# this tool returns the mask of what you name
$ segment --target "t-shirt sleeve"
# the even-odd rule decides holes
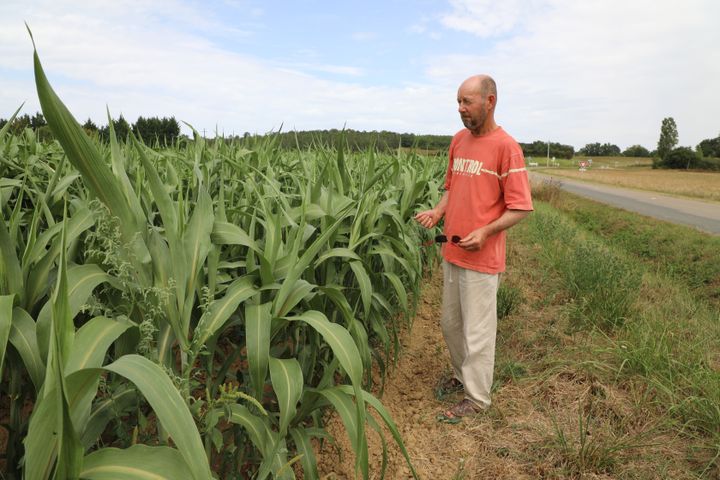
[[[500,167],[500,179],[506,208],[513,210],[522,210],[529,211],[533,210],[528,172],[525,166],[524,156],[521,148],[517,143],[513,143],[513,145],[506,149],[505,155],[503,155]]]

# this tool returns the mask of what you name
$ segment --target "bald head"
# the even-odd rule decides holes
[[[472,76],[467,79],[461,84],[460,89],[467,89],[466,91],[479,94],[483,97],[487,97],[489,95],[493,95],[497,98],[497,90],[496,83],[493,78],[488,75],[482,74]]]

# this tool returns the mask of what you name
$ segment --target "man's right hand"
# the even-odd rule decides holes
[[[417,213],[414,218],[419,224],[428,229],[434,227],[440,220],[442,216],[440,212],[436,209],[432,209],[424,211]]]

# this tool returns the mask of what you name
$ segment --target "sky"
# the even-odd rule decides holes
[[[299,1],[249,0],[0,0],[0,118],[7,118],[24,102],[21,112],[33,115],[39,108],[32,70],[33,47],[24,23],[31,28],[43,66],[52,86],[80,123],[90,118],[98,125],[107,125],[107,109],[115,119],[121,114],[132,124],[140,116],[172,116],[209,136],[278,131],[324,129],[387,130],[404,133],[452,135],[462,128],[456,105],[457,86],[467,77],[479,73],[491,74],[499,86],[495,120],[519,142],[550,141],[581,147],[595,142],[616,144],[623,149],[636,144],[655,149],[663,117],[673,117],[678,127],[679,145],[695,147],[701,140],[720,136],[720,0],[431,0]]]

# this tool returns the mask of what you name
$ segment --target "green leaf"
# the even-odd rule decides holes
[[[118,218],[123,237],[126,243],[133,245],[134,255],[143,265],[150,261],[149,253],[138,233],[143,234],[123,193],[120,182],[116,179],[93,143],[54,91],[49,83],[41,64],[37,51],[34,50],[34,68],[36,88],[42,111],[56,139],[60,142],[69,160],[80,172],[85,183],[92,192],[110,211],[112,215]]]
[[[82,326],[75,334],[74,347],[65,365],[65,375],[67,376],[76,371],[88,368],[100,367],[111,344],[124,332],[133,325],[128,322],[122,322],[104,317],[95,317]]]
[[[367,444],[364,435],[364,417],[361,421],[355,413],[356,408],[351,396],[337,387],[327,389],[316,392],[328,399],[340,416],[346,430],[354,452],[356,456],[356,469],[359,467],[363,474],[364,478],[368,478],[368,453]]]
[[[358,421],[357,437],[356,442],[361,452],[367,448],[364,429],[365,409],[363,399],[361,395],[362,367],[362,360],[356,345],[348,331],[340,325],[329,322],[325,315],[317,311],[309,311],[295,317],[283,317],[288,321],[302,321],[315,329],[331,347],[340,364],[348,375],[356,392],[356,413]],[[361,470],[367,479],[367,456],[358,455],[356,468]]]
[[[275,305],[284,305],[288,297],[294,288],[297,281],[313,260],[318,254],[321,248],[325,246],[329,239],[342,224],[341,220],[350,213],[347,207],[342,215],[340,215],[336,222],[330,226],[307,248],[294,266],[293,266],[283,282],[281,287],[276,296]],[[296,239],[296,244],[292,250],[299,249],[299,243],[302,242],[302,236],[298,235]]]
[[[189,472],[194,480],[208,480],[212,478],[208,462],[198,430],[188,409],[180,393],[167,375],[160,367],[144,357],[132,354],[124,356],[104,368],[127,378],[134,383],[151,405],[164,429],[169,433],[181,454],[187,464]]]
[[[24,101],[7,121],[5,125],[4,124],[2,128],[0,128],[0,140],[2,140],[5,134],[10,128],[11,127],[13,122],[17,115],[24,105]]]
[[[238,308],[241,303],[254,295],[258,292],[253,283],[254,279],[249,276],[244,276],[235,280],[228,288],[225,295],[221,298],[213,301],[210,305],[207,312],[201,318],[196,329],[193,341],[194,349],[198,349],[204,345],[208,339],[220,331],[230,317]]]
[[[69,288],[68,293],[68,305],[70,318],[74,318],[86,302],[96,287],[102,283],[113,281],[113,278],[102,270],[99,266],[92,264],[87,264],[83,265],[76,265],[69,268],[67,272],[67,276]],[[47,354],[49,342],[49,327],[52,308],[52,304],[48,301],[39,313],[36,328],[38,345],[40,348],[41,357],[45,358]]]
[[[83,450],[71,419],[67,388],[64,375],[64,365],[72,350],[74,342],[75,330],[70,311],[68,293],[66,246],[66,227],[68,223],[64,221],[61,239],[60,257],[57,280],[52,302],[52,312],[50,334],[50,349],[48,353],[47,370],[48,374],[43,385],[44,397],[39,401],[50,404],[57,412],[54,429],[57,440],[57,458],[54,475],[56,479],[77,478],[82,464]],[[67,213],[65,208],[64,217]]]
[[[211,237],[213,243],[219,245],[241,245],[249,248],[256,252],[261,253],[261,252],[255,241],[242,229],[234,224],[223,221],[215,220]]]
[[[250,412],[247,407],[237,404],[233,404],[229,406],[231,414],[229,421],[236,424],[243,426],[247,432],[252,442],[261,454],[265,455],[269,453],[268,448],[269,439],[267,435],[266,420],[255,415]]]
[[[36,392],[39,391],[43,383],[45,375],[45,366],[41,358],[36,336],[36,324],[27,312],[21,308],[17,307],[13,310],[12,326],[10,332],[9,341],[13,345],[20,355],[31,380],[35,387]]]
[[[25,304],[27,309],[31,310],[35,307],[35,303],[46,294],[48,279],[50,273],[60,252],[60,238],[52,228],[40,236],[29,256],[29,261],[22,266],[27,271],[27,296]],[[92,212],[86,208],[81,208],[74,213],[72,217],[57,223],[54,227],[65,229],[68,243],[72,242],[84,232],[93,226],[95,222]],[[44,247],[50,238],[45,238],[45,233],[52,233],[53,242],[49,250],[45,251]]]
[[[330,258],[334,258],[336,257],[345,259],[356,260],[361,260],[358,254],[354,251],[350,249],[346,248],[334,248],[329,250],[318,256],[314,264],[315,268],[316,267],[326,260]]]
[[[186,478],[188,473],[188,466],[179,451],[170,447],[158,446],[153,447],[140,444],[124,449],[106,448],[95,451],[84,458],[83,468],[80,474],[80,478],[91,480],[176,480]]]
[[[278,399],[280,414],[280,418],[279,433],[282,438],[286,435],[288,426],[295,416],[297,404],[299,401],[303,391],[303,377],[300,365],[296,359],[277,359],[271,356],[269,360],[270,373],[273,389]]]
[[[391,416],[379,400],[370,393],[363,390],[362,395],[365,401],[369,404],[378,412],[388,428],[405,458],[412,473],[415,479],[419,478],[411,462],[410,457],[407,451],[399,431]],[[339,386],[337,389],[349,395],[356,394],[355,390],[350,388],[347,386]]]
[[[272,471],[276,472],[276,478],[295,478],[292,474],[292,470],[282,470],[286,463],[286,452],[287,450],[284,438],[279,438],[275,444],[272,440],[273,432],[270,427],[269,422],[266,418],[260,418],[253,414],[244,406],[238,404],[234,404],[230,406],[231,415],[229,419],[232,423],[242,425],[248,433],[251,440],[263,457],[258,478],[262,478]],[[281,476],[277,476],[277,472],[282,472]]]
[[[272,316],[270,302],[259,305],[255,304],[246,304],[245,309],[246,335],[246,345],[248,361],[248,367],[255,398],[261,401],[268,368],[269,359],[270,337]]]
[[[82,431],[90,414],[92,402],[96,395],[99,378],[98,372],[88,370],[101,366],[111,344],[133,324],[123,323],[103,317],[95,317],[78,330],[75,337],[72,351],[66,362],[65,369],[68,402],[71,410],[71,416],[74,425],[78,427],[78,431]],[[85,374],[72,376],[76,372],[82,372]]]
[[[401,305],[401,306],[406,313],[408,310],[408,302],[407,293],[403,284],[398,275],[392,272],[384,272],[383,274],[390,282],[394,288]]]
[[[205,188],[201,188],[196,207],[184,233],[182,240],[184,257],[187,262],[186,279],[176,278],[176,281],[185,281],[185,303],[183,315],[183,327],[184,333],[188,331],[195,294],[195,285],[200,271],[209,252],[211,244],[210,235],[213,227],[214,217],[211,199]]]
[[[278,304],[275,305],[273,316],[276,317],[282,317],[286,315],[299,303],[317,287],[304,280],[300,279],[295,284],[289,292],[282,305]]]
[[[354,274],[359,286],[365,315],[368,316],[370,311],[373,291],[371,279],[370,278],[361,262],[357,261],[350,262],[350,266]]]
[[[7,345],[12,325],[13,311],[13,302],[15,295],[11,294],[12,295],[0,295],[0,378],[2,378],[3,368]]]
[[[173,257],[167,243],[161,234],[154,230],[149,233],[148,248],[152,256],[154,285],[163,290],[177,294],[180,287],[176,285],[173,289],[175,271],[181,268],[178,261],[173,262]],[[159,363],[164,364],[172,347],[173,338],[178,338],[184,348],[186,339],[182,328],[177,298],[172,293],[161,300],[165,315],[165,319],[171,328],[161,327],[161,332],[158,336],[157,348]]]
[[[308,434],[305,428],[294,428],[289,430],[296,447],[298,453],[302,455],[301,460],[303,468],[304,478],[308,480],[315,480],[319,479],[319,474],[317,468],[317,461],[312,447],[311,438]]]
[[[137,393],[135,389],[131,388],[126,388],[113,392],[111,396],[100,399],[94,404],[90,415],[85,422],[84,429],[81,436],[81,442],[84,447],[88,449],[95,444],[109,422],[118,415],[122,416],[129,408],[137,406]]]
[[[106,111],[108,122],[110,145],[110,154],[112,171],[115,176],[119,180],[121,189],[132,211],[132,213],[139,225],[145,224],[146,218],[138,197],[129,179],[125,170],[125,160],[119,146],[115,132],[114,125],[110,113],[109,108],[106,107]]]
[[[20,296],[23,290],[22,273],[20,265],[15,249],[15,245],[10,236],[6,226],[4,218],[0,214],[0,295],[7,295],[16,294]]]
[[[58,413],[57,402],[59,401],[57,388],[49,392],[45,391],[45,396],[36,401],[29,422],[27,435],[23,441],[25,448],[25,459],[24,478],[42,480],[50,478],[55,461],[58,443]]]
[[[170,245],[177,244],[179,228],[175,206],[165,187],[156,169],[147,156],[143,147],[133,134],[131,138],[147,176],[148,184],[151,193],[160,213]]]
[[[325,341],[329,344],[344,370],[347,372],[352,382],[359,384],[362,378],[362,365],[357,347],[348,331],[342,326],[337,324],[331,323],[323,313],[310,310],[298,316],[290,317],[283,317],[289,321],[301,321],[309,325],[322,335]]]

